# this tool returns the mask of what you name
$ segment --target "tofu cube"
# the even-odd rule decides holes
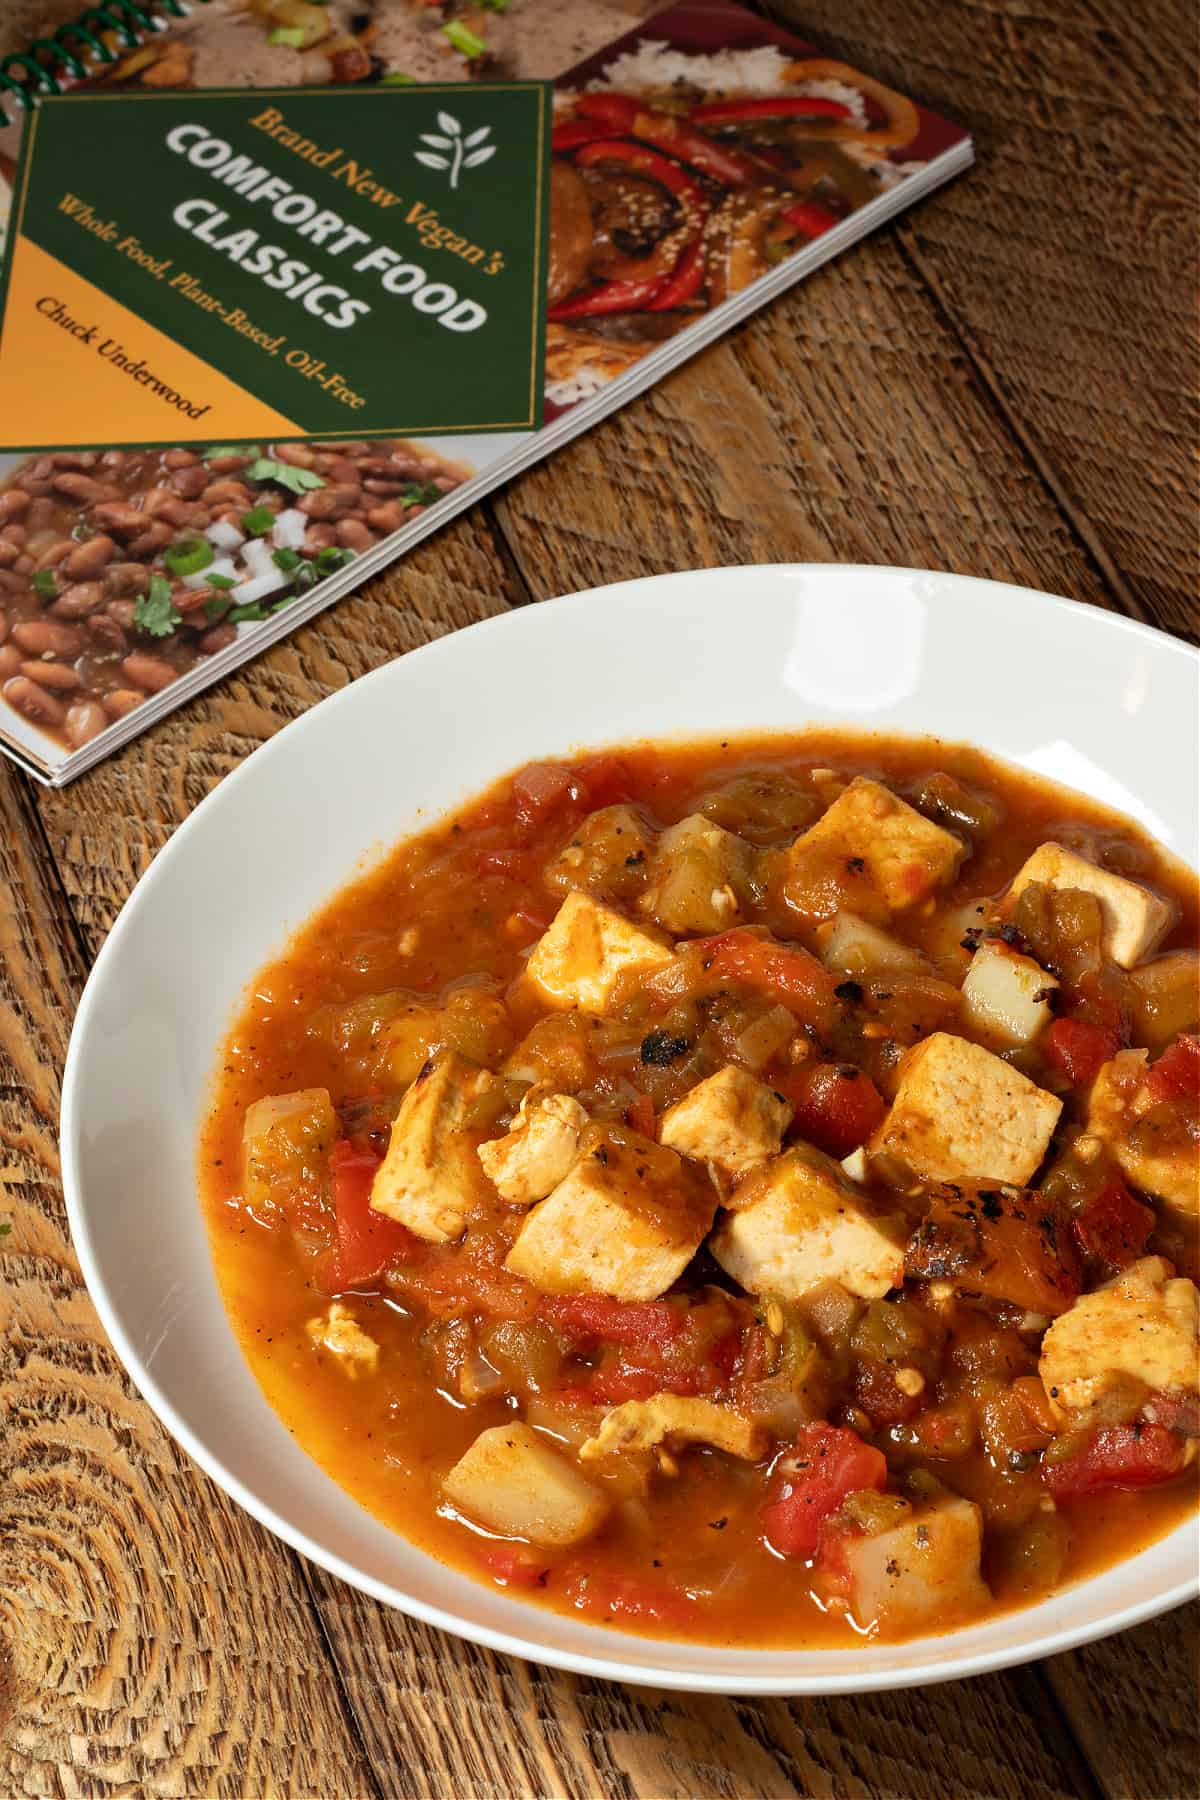
[[[672,1151],[622,1127],[592,1125],[582,1138],[579,1157],[564,1180],[526,1215],[504,1265],[547,1293],[599,1293],[630,1302],[658,1298],[679,1276],[701,1244],[711,1222],[714,1205],[710,1184]]]
[[[920,1178],[953,1183],[986,1181],[1027,1187],[1043,1159],[1063,1104],[988,1050],[952,1034],[938,1032],[906,1053],[893,1106],[866,1146],[870,1155],[888,1154],[904,1162]]]
[[[547,1548],[562,1548],[582,1541],[597,1529],[609,1512],[609,1500],[558,1450],[525,1423],[513,1422],[483,1431],[443,1480],[442,1493],[454,1508],[488,1529],[506,1536],[523,1538]]]
[[[723,1213],[708,1245],[717,1262],[747,1291],[794,1300],[825,1281],[833,1280],[863,1299],[879,1298],[903,1284],[906,1223],[902,1217],[876,1208],[870,1198],[853,1187],[836,1164],[807,1146],[797,1146],[746,1179],[736,1191],[731,1208]]]
[[[1015,900],[1028,885],[1038,883],[1061,889],[1078,889],[1093,895],[1100,903],[1103,921],[1102,951],[1107,957],[1123,968],[1130,969],[1155,948],[1175,919],[1175,908],[1167,901],[1131,879],[1100,868],[1079,855],[1055,843],[1047,841],[1030,856],[1012,881],[1009,898]]]
[[[446,1243],[461,1236],[469,1215],[486,1209],[490,1196],[476,1151],[477,1138],[464,1128],[475,1106],[494,1084],[494,1078],[453,1051],[443,1051],[424,1067],[406,1093],[392,1125],[387,1153],[373,1180],[370,1208],[398,1221],[428,1243]]]
[[[1135,1133],[1134,1128],[1141,1117],[1152,1109],[1153,1101],[1142,1088],[1148,1068],[1147,1050],[1124,1050],[1100,1068],[1088,1097],[1087,1131],[1107,1143],[1121,1170],[1138,1189],[1188,1215],[1200,1214],[1200,1163],[1193,1143],[1181,1141],[1177,1130],[1156,1134],[1153,1119]]]
[[[351,1309],[341,1302],[333,1301],[324,1317],[319,1316],[307,1322],[306,1331],[316,1349],[327,1351],[338,1359],[344,1373],[351,1379],[376,1372],[379,1360],[379,1346],[361,1327]]]
[[[852,910],[890,915],[917,904],[953,877],[967,850],[961,839],[930,821],[880,783],[857,776],[812,827],[795,841],[788,853],[784,895],[811,915],[829,917],[848,903]],[[823,909],[814,893],[814,881],[827,897]]]
[[[1045,1331],[1038,1369],[1053,1409],[1060,1417],[1089,1410],[1120,1383],[1122,1377],[1135,1379],[1154,1392],[1194,1394],[1200,1391],[1200,1296],[1193,1281],[1173,1275],[1173,1266],[1163,1258],[1151,1256],[1134,1263],[1111,1283],[1080,1298]]]
[[[769,1086],[732,1064],[700,1083],[666,1111],[660,1123],[659,1141],[687,1157],[715,1165],[721,1174],[734,1181],[780,1149],[783,1134],[792,1117],[793,1107]]]
[[[997,939],[985,939],[975,952],[962,986],[964,1018],[974,1029],[1016,1046],[1032,1043],[1052,1018],[1050,998],[1059,984],[1056,978],[1044,971],[1036,961],[1018,953]]]
[[[632,970],[651,970],[673,960],[673,950],[617,912],[576,891],[566,898],[551,925],[535,945],[526,966],[527,976],[544,1001],[555,1006],[574,1007],[588,1013],[603,1014],[609,1006],[618,979]]]
[[[738,891],[746,876],[748,852],[741,840],[700,813],[689,815],[663,832],[650,867],[650,884],[638,903],[641,910],[675,936],[720,931],[735,923],[739,915]]]
[[[982,1516],[978,1505],[956,1496],[945,1497],[889,1529],[872,1534],[837,1534],[835,1554],[843,1566],[837,1586],[860,1628],[876,1627],[891,1633],[931,1629],[940,1631],[975,1614],[990,1604],[991,1594],[981,1575]]]
[[[582,1106],[570,1096],[533,1088],[525,1095],[512,1129],[506,1135],[478,1146],[480,1164],[507,1204],[526,1207],[545,1197],[565,1177],[578,1155],[580,1136],[589,1120]]]
[[[885,931],[843,909],[821,928],[819,934],[821,960],[831,971],[860,978],[895,972],[929,973],[930,965],[922,954]]]

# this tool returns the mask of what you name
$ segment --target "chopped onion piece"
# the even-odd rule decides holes
[[[194,575],[182,578],[185,585],[194,590],[201,590],[211,585],[211,577],[215,575],[235,582],[239,579],[240,571],[231,556],[216,556],[211,563],[202,571]]]
[[[295,508],[289,508],[280,512],[276,517],[272,533],[274,545],[279,548],[300,549],[311,524],[307,516]]]
[[[252,604],[288,586],[288,578],[282,571],[272,568],[270,571],[241,582],[238,586],[229,591],[232,599],[237,605]]]
[[[242,562],[252,577],[261,577],[272,571],[279,573],[273,561],[271,547],[264,539],[254,538],[247,541],[242,547]]]
[[[232,551],[240,547],[245,541],[245,534],[229,521],[217,520],[207,528],[205,535],[220,551]]]

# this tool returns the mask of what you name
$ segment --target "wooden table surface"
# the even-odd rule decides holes
[[[383,662],[458,626],[576,588],[679,568],[793,559],[926,565],[1032,585],[1196,636],[1199,621],[1189,414],[1195,368],[1189,316],[1196,246],[1193,9],[1179,1],[1066,0],[1042,10],[1011,0],[807,0],[788,11],[821,43],[966,123],[976,135],[980,166],[773,305],[617,416],[426,543],[415,554],[61,793],[46,792],[0,763],[0,1175],[14,1224],[0,1250],[0,1792],[6,1795],[406,1796],[434,1800],[664,1800],[668,1796],[1185,1796],[1196,1792],[1195,1606],[1084,1650],[966,1684],[827,1701],[697,1699],[579,1679],[472,1648],[381,1608],[276,1543],[194,1469],[131,1389],[90,1305],[66,1231],[55,1136],[60,1075],[73,1011],[89,966],[135,879],[195,804],[258,744],[320,698]]]

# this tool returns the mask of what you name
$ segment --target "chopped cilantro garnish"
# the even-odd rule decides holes
[[[289,547],[282,547],[272,552],[272,559],[275,565],[284,573],[290,573],[299,567],[302,559],[298,551]]]
[[[452,22],[441,27],[442,33],[453,48],[466,58],[474,59],[484,56],[487,50],[486,43],[465,25],[459,22]]]
[[[325,485],[324,478],[310,470],[287,464],[273,459],[258,458],[244,472],[246,478],[253,481],[272,481],[298,494]]]
[[[402,86],[415,85],[415,77],[410,74],[400,71],[391,71],[380,76],[380,85],[391,85]]]
[[[241,523],[246,532],[253,536],[263,536],[272,529],[275,521],[275,514],[266,506],[257,506],[242,516]]]
[[[292,47],[298,49],[305,47],[307,33],[303,27],[295,27],[277,26],[268,33],[267,40],[268,45]]]
[[[489,11],[499,13],[507,12],[510,0],[479,0],[479,3],[484,11]]]
[[[214,592],[205,600],[204,607],[205,618],[210,623],[216,623],[226,615],[230,607],[231,603],[227,595],[223,593]]]
[[[256,443],[245,445],[220,445],[212,446],[204,452],[205,461],[211,461],[230,456],[252,455],[257,453],[259,447]]]
[[[53,569],[48,568],[39,570],[34,574],[32,583],[34,590],[40,598],[53,600],[57,595],[57,580]]]
[[[182,616],[172,602],[170,583],[162,576],[155,573],[151,580],[148,592],[137,597],[135,604],[134,624],[137,629],[151,636],[162,637],[169,636],[181,622]]]
[[[220,589],[229,589],[238,584],[235,578],[219,574],[209,574],[206,579],[209,586]]]
[[[442,490],[432,483],[414,484],[405,489],[401,496],[401,504],[406,508],[418,505],[425,506],[431,505],[443,497]]]
[[[0,1238],[5,1237],[10,1233],[12,1228],[11,1221],[0,1223]]]
[[[324,576],[344,566],[354,559],[355,552],[345,547],[329,547],[320,551],[315,559],[315,566]]]

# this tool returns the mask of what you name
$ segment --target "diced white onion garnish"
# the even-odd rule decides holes
[[[182,578],[185,585],[196,590],[202,589],[210,585],[211,576],[219,576],[236,582],[241,573],[231,556],[216,556],[200,573]]]
[[[269,573],[265,573],[239,583],[236,587],[229,591],[232,599],[238,604],[252,604],[288,586],[288,577],[281,571],[272,567]]]
[[[231,551],[237,549],[245,542],[245,534],[236,526],[226,520],[216,520],[207,529],[205,535],[220,551]]]
[[[272,536],[275,545],[280,548],[300,549],[311,523],[307,516],[295,508],[288,508],[276,515]]]
[[[276,569],[272,559],[272,550],[269,544],[263,539],[254,538],[247,541],[241,548],[242,561],[252,578],[262,576]]]

